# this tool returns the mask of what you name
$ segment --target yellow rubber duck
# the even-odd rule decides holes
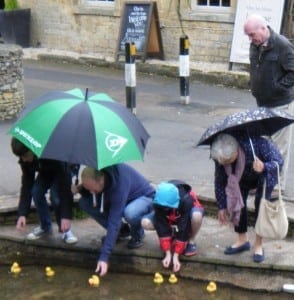
[[[100,283],[100,280],[98,276],[96,275],[92,275],[92,277],[88,279],[88,281],[90,285],[90,286],[94,287],[98,287]]]
[[[53,277],[55,275],[55,271],[50,267],[48,265],[45,269],[45,273],[47,277]]]
[[[169,282],[172,284],[174,284],[178,282],[178,279],[175,274],[171,274],[169,278]]]
[[[156,272],[154,276],[153,281],[154,283],[159,284],[163,283],[164,279],[162,275],[160,273]]]
[[[210,293],[212,293],[216,291],[217,289],[216,283],[211,281],[212,282],[209,282],[208,286],[207,284],[206,290]]]
[[[17,262],[14,262],[11,267],[10,269],[11,273],[15,274],[19,274],[21,272],[21,268]]]

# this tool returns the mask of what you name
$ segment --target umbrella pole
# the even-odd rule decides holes
[[[249,140],[253,155],[254,162],[256,160],[256,156],[254,148],[251,137],[250,136],[248,130],[247,126],[246,129]]]
[[[250,137],[249,138],[250,145],[253,153],[253,157],[255,161],[256,160],[256,156],[252,141]]]

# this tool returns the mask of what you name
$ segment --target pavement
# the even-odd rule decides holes
[[[197,192],[207,211],[200,231],[196,239],[199,254],[190,258],[181,258],[183,265],[179,276],[205,280],[213,280],[255,290],[280,291],[284,283],[294,283],[294,261],[293,234],[294,206],[294,188],[292,184],[294,177],[294,164],[290,165],[289,178],[289,195],[286,202],[288,216],[290,221],[289,238],[279,241],[265,240],[264,245],[266,260],[260,264],[252,263],[252,250],[244,253],[231,256],[223,255],[223,249],[234,242],[233,228],[229,226],[219,226],[215,216],[215,203],[213,189],[213,163],[209,160],[207,148],[195,148],[195,143],[205,128],[228,113],[248,107],[254,103],[249,92],[232,88],[228,90],[225,86],[237,85],[248,80],[248,74],[243,71],[230,72],[222,65],[192,64],[195,84],[201,79],[211,85],[201,85],[197,93],[201,94],[205,89],[215,95],[209,103],[196,100],[191,93],[191,103],[185,106],[175,101],[167,103],[160,99],[149,98],[141,102],[137,114],[152,136],[148,145],[144,162],[132,162],[130,163],[143,172],[152,183],[157,184],[162,180],[178,178],[188,181]],[[16,161],[9,151],[9,138],[6,133],[13,121],[0,122],[0,135],[1,145],[5,145],[0,151],[0,171],[2,182],[0,192],[1,250],[6,245],[14,245],[16,250],[6,255],[0,255],[0,263],[8,263],[10,259],[34,260],[36,251],[40,251],[56,262],[62,257],[62,261],[90,267],[94,270],[96,257],[100,244],[100,238],[104,234],[103,229],[90,219],[73,220],[72,229],[79,239],[76,245],[65,245],[56,231],[50,238],[36,241],[26,241],[25,236],[36,224],[30,222],[24,232],[17,232],[13,223],[5,222],[16,214],[20,174]],[[128,271],[151,273],[159,270],[163,272],[160,261],[161,257],[155,232],[146,232],[145,246],[136,250],[127,250],[125,243],[118,243],[111,258],[110,270]],[[49,59],[60,65],[68,74],[72,71],[66,64],[93,65],[94,58],[77,54],[41,49],[27,49],[24,55],[24,68],[32,66],[42,71],[42,76],[46,77],[53,67],[47,63]],[[162,98],[167,91],[171,79],[164,79],[174,73],[176,62],[147,60],[144,64],[138,64],[137,69],[152,75],[158,71],[160,77],[155,77],[155,81],[162,81]],[[95,59],[95,67],[121,66],[109,60],[101,59],[100,63]],[[25,95],[29,93],[28,88],[32,81],[38,88],[42,84],[41,79],[27,80],[25,71]],[[218,102],[225,88],[231,98]],[[47,81],[46,88],[51,89],[63,84]],[[254,243],[254,229],[249,227],[250,242]],[[253,199],[249,199],[249,210],[252,211]],[[89,74],[92,70],[88,68],[82,72]]]

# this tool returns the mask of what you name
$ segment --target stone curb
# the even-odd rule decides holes
[[[199,63],[198,64],[191,62],[189,79],[203,82],[209,84],[220,85],[242,89],[248,89],[249,76],[248,72],[242,71],[230,71],[228,66]],[[105,58],[101,58],[93,56],[85,56],[75,53],[59,52],[55,53],[51,51],[43,50],[36,54],[33,54],[28,51],[24,56],[24,59],[35,59],[43,61],[58,61],[62,63],[70,63],[88,65],[98,67],[114,68],[119,69],[124,69],[124,62],[120,61],[115,61]],[[150,60],[143,62],[138,60],[136,63],[136,70],[139,72],[151,74],[157,73],[155,75],[178,78],[179,69],[178,66],[178,62],[174,61]]]

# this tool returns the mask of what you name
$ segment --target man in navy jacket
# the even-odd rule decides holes
[[[82,194],[79,203],[80,207],[98,222],[103,227],[107,230],[106,236],[103,238],[103,242],[98,260],[96,271],[102,276],[106,274],[108,270],[108,260],[118,237],[123,224],[122,219],[124,218],[126,222],[130,225],[130,232],[131,238],[128,243],[128,249],[134,249],[143,245],[144,231],[141,225],[141,220],[144,215],[149,213],[153,210],[152,202],[155,192],[154,188],[151,185],[142,175],[129,165],[123,164],[119,164],[102,169],[99,171],[90,167],[83,169],[81,176],[82,185],[76,189]]]

